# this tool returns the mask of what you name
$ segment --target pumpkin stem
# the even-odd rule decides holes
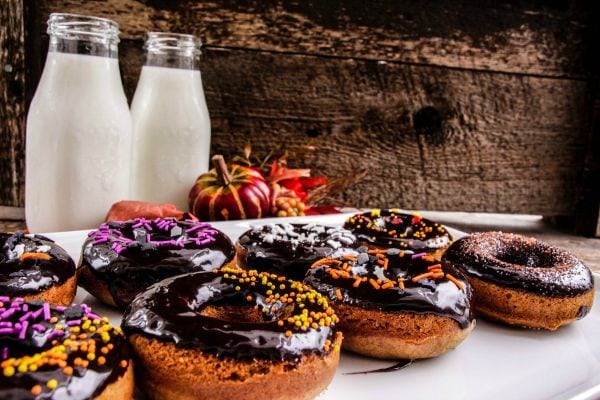
[[[218,153],[211,158],[212,163],[216,171],[217,177],[222,186],[228,186],[232,181],[232,177],[229,171],[226,163],[223,156]]]

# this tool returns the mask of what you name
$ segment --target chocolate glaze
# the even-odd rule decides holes
[[[400,370],[412,365],[413,360],[407,359],[402,359],[397,363],[389,367],[374,370],[345,373],[345,375],[361,375],[366,374],[377,373],[392,372]]]
[[[577,258],[565,250],[535,239],[513,234],[499,232],[473,233],[457,241],[444,253],[443,259],[451,263],[471,276],[502,286],[519,289],[542,295],[558,297],[565,297],[578,295],[593,289],[593,280],[590,270]]]
[[[315,266],[308,271],[304,282],[329,297],[334,304],[338,302],[367,309],[421,313],[425,314],[429,313],[453,319],[463,328],[468,327],[473,319],[471,308],[472,293],[469,285],[462,273],[449,264],[442,264],[444,274],[450,274],[460,282],[462,289],[458,288],[456,284],[445,278],[438,279],[428,278],[413,282],[412,278],[428,272],[428,267],[439,263],[435,261],[429,261],[418,255],[404,254],[397,249],[389,249],[386,255],[389,261],[387,269],[378,263],[375,255],[363,252],[359,253],[356,261],[347,261],[342,258],[336,261],[342,261],[351,267],[349,278],[340,277],[336,278],[331,275],[331,269],[339,270],[341,266],[332,261]],[[404,279],[402,288],[397,285],[384,289],[375,289],[368,279],[396,282],[399,278]],[[356,278],[368,278],[357,287],[354,286]],[[338,289],[343,299],[338,299]],[[367,248],[361,248],[361,252]]]
[[[344,252],[346,248],[356,247],[356,238],[352,233],[344,229],[324,226],[315,224],[291,224],[287,223],[258,226],[243,233],[238,240],[238,244],[246,251],[245,259],[239,262],[246,262],[249,268],[264,271],[272,272],[284,275],[291,279],[302,280],[312,264],[319,259],[338,253]]]
[[[0,233],[0,246],[2,250],[0,254],[0,295],[5,295],[15,297],[39,293],[52,287],[63,283],[75,274],[75,264],[66,251],[49,239],[40,235],[23,234],[21,231],[13,234]],[[49,256],[49,259],[38,258],[20,259],[26,253],[37,253],[44,256]]]
[[[351,230],[359,239],[373,245],[384,247],[394,247],[419,251],[432,252],[446,247],[453,241],[452,237],[442,225],[421,217],[415,214],[407,214],[395,209],[383,210],[376,209],[350,217],[344,224],[344,228]]]
[[[206,271],[218,268],[235,258],[235,249],[230,239],[223,233],[208,224],[187,220],[177,220],[172,218],[149,220],[140,219],[124,222],[110,222],[101,226],[99,230],[91,232],[82,249],[81,268],[88,268],[99,279],[106,283],[113,298],[118,307],[125,308],[137,294],[154,283],[168,277],[198,271]],[[86,289],[94,284],[84,281],[79,284]]]
[[[128,346],[123,335],[110,333],[110,342],[115,348],[101,355],[107,361],[102,365],[91,361],[87,367],[73,365],[75,358],[86,359],[87,353],[82,351],[67,351],[67,365],[73,366],[73,374],[69,376],[63,373],[63,369],[55,365],[41,365],[36,371],[23,373],[16,371],[13,376],[6,376],[0,368],[0,398],[7,400],[46,399],[65,400],[82,400],[95,398],[111,383],[124,374],[126,367],[119,364],[123,360],[129,360]],[[62,325],[64,331],[68,323],[76,322],[86,315],[89,308],[74,305],[63,311],[66,307],[49,307],[50,315],[57,318],[56,323],[45,320],[42,315],[35,319],[31,318],[23,339],[19,339],[17,334],[0,333],[0,347],[3,353],[1,358],[3,362],[9,358],[18,358],[35,355],[55,347],[51,342],[56,339],[60,342],[68,337],[57,335],[57,325]],[[27,313],[20,310],[6,318],[2,318],[2,323],[17,323]],[[42,308],[44,303],[40,301],[21,303],[28,305],[28,312],[34,313]],[[95,339],[98,344],[98,349],[105,344],[98,333],[89,333],[86,340]],[[36,385],[42,386],[42,391],[38,396],[31,394],[31,388]],[[51,390],[45,385],[53,378],[58,382],[56,389]],[[3,308],[9,309],[15,302],[3,301]]]
[[[324,307],[310,301],[302,304],[306,307],[299,309],[296,302],[284,304],[280,301],[268,302],[266,293],[269,287],[260,283],[270,279],[268,273],[263,273],[256,279],[255,286],[239,282],[239,278],[259,272],[225,269],[217,272],[201,272],[170,278],[156,284],[136,297],[126,310],[123,318],[122,327],[128,335],[138,333],[161,340],[175,343],[178,347],[193,348],[221,356],[239,359],[298,360],[305,353],[326,354],[326,340],[333,340],[335,334],[333,324],[315,329],[310,326],[305,332],[287,321],[289,317],[300,314],[302,310],[324,312]],[[225,320],[203,315],[202,310],[210,306],[245,306],[249,308],[256,305],[263,310],[263,322]],[[290,280],[275,280],[278,289],[282,283],[286,286],[285,291],[277,290],[279,294],[299,290],[293,288]],[[304,293],[311,292],[316,296],[321,296],[299,282],[295,282]]]

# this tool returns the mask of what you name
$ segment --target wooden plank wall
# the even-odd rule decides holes
[[[381,207],[392,206],[422,209],[530,213],[573,216],[586,201],[596,215],[584,217],[597,220],[598,200],[592,200],[587,190],[598,174],[591,166],[598,158],[591,153],[599,132],[591,130],[597,71],[593,69],[592,16],[584,4],[573,1],[555,1],[548,5],[538,1],[508,2],[441,1],[425,6],[420,2],[375,1],[308,2],[241,0],[218,0],[211,2],[144,0],[102,1],[42,0],[32,22],[43,33],[49,12],[72,12],[113,18],[121,24],[121,66],[126,92],[131,98],[142,63],[142,43],[144,32],[154,30],[194,33],[205,41],[202,68],[205,90],[213,125],[213,151],[232,156],[250,139],[257,152],[266,152],[275,142],[294,146],[313,140],[321,150],[304,161],[318,173],[345,175],[360,167],[369,167],[368,178],[346,191],[340,200],[352,205]],[[42,47],[30,57],[41,61],[45,55]],[[37,81],[34,70],[29,79]]]

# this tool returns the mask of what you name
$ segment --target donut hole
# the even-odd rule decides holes
[[[292,315],[293,307],[284,307],[276,310],[272,310],[272,313],[263,313],[258,307],[233,305],[212,304],[206,306],[199,312],[201,316],[218,319],[225,322],[245,323],[252,324],[271,322],[280,319],[285,319]]]
[[[519,266],[533,268],[531,267],[540,268],[550,268],[555,264],[555,260],[553,256],[538,247],[530,246],[522,247],[506,246],[498,252],[495,256],[500,261],[510,264]]]
[[[254,307],[246,306],[209,305],[200,310],[200,315],[221,320],[226,322],[257,323],[262,323],[266,322],[262,313]]]

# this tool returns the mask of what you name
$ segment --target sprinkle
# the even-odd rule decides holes
[[[462,290],[463,288],[463,286],[461,282],[457,280],[454,276],[448,273],[445,276],[445,277],[456,285],[459,290]]]
[[[44,320],[50,320],[51,317],[50,308],[48,303],[44,303],[42,308],[43,310]]]
[[[380,285],[374,280],[375,279],[369,278],[368,282],[376,289],[380,289]]]
[[[58,386],[58,383],[56,379],[52,379],[48,381],[46,385],[49,389],[53,390],[54,389]]]
[[[340,289],[338,289],[340,288],[336,289],[335,294],[336,292],[336,298],[339,300],[343,300],[343,297]]]
[[[412,282],[417,282],[422,279],[433,277],[433,272],[428,272],[416,276],[412,278]]]
[[[30,391],[32,395],[36,396],[42,393],[42,387],[40,385],[36,385],[32,387]]]
[[[424,256],[427,256],[427,253],[424,252],[422,253],[413,254],[411,257],[411,259],[415,259],[420,258]]]
[[[51,259],[50,255],[49,255],[45,253],[31,253],[27,252],[29,253],[24,253],[20,256],[19,260],[23,261],[31,259],[36,259],[49,260]]]

